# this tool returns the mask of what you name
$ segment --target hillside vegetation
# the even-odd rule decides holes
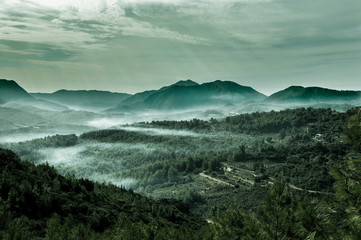
[[[206,223],[189,212],[184,204],[173,200],[151,200],[127,190],[110,185],[95,183],[86,179],[60,176],[55,169],[47,165],[36,165],[21,161],[12,151],[0,149],[1,188],[0,215],[0,236],[5,239],[275,239],[358,239],[361,232],[360,210],[361,186],[360,182],[361,168],[361,111],[345,122],[342,136],[345,143],[345,154],[331,168],[331,174],[334,181],[334,192],[319,198],[301,198],[282,176],[272,183],[254,212],[236,207],[236,200],[224,209],[216,212]],[[75,142],[67,142],[67,138],[77,139],[71,135],[67,137],[61,137],[57,145],[64,146],[75,144]],[[39,140],[37,144],[43,144],[54,138]]]

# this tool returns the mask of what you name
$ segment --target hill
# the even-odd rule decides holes
[[[15,108],[20,109],[31,109],[35,110],[35,111],[39,109],[44,110],[59,111],[63,111],[68,110],[68,108],[59,104],[57,104],[44,100],[36,99],[30,94],[15,82],[16,81],[10,80],[0,79],[0,97],[1,95],[0,103],[5,107]]]
[[[2,100],[7,102],[10,101],[18,100],[23,99],[33,99],[33,97],[26,91],[21,87],[14,81],[12,80],[0,79],[0,95]]]
[[[331,102],[348,101],[361,100],[361,91],[341,91],[318,87],[308,87],[296,86],[292,86],[281,91],[275,93],[270,96],[266,100],[270,102],[289,103],[299,102],[303,102],[307,103],[312,102]]]
[[[172,85],[160,89],[142,93],[137,95],[137,94],[107,111],[114,112],[132,109],[145,109],[168,110],[180,110],[190,108],[216,106],[220,106],[228,104],[237,104],[255,101],[263,100],[266,96],[249,87],[239,85],[239,84],[229,81],[222,81],[218,80],[210,83],[199,84],[190,80],[185,81],[180,81]]]
[[[135,233],[131,231],[135,228],[147,230],[147,233],[155,235],[162,227],[174,228],[186,223],[191,224],[196,228],[202,225],[203,221],[190,213],[185,205],[173,200],[162,200],[156,201],[136,194],[132,191],[110,185],[100,184],[84,179],[76,179],[72,177],[64,177],[58,174],[54,168],[47,165],[36,165],[22,161],[12,151],[0,149],[0,175],[2,180],[0,184],[0,205],[1,223],[0,236],[9,239],[55,239],[112,239],[112,234],[109,230],[113,231],[121,239],[128,237],[132,234],[136,234],[137,239],[144,239],[145,233]],[[13,233],[17,233],[18,238],[11,238]]]
[[[195,86],[199,85],[199,84],[193,81],[188,79],[189,80],[182,80],[177,82],[177,83],[167,86],[160,88],[162,89],[156,90],[150,90],[134,94],[135,95],[131,96],[123,101],[121,103],[114,107],[114,109],[122,109],[127,110],[132,109],[129,107],[138,103],[139,105],[150,96],[158,92],[166,90],[175,86]]]
[[[196,82],[189,79],[187,80],[181,80],[171,85],[163,87],[160,89],[161,91],[164,90],[177,86],[181,87],[198,86],[200,85]]]
[[[39,99],[45,100],[64,105],[70,107],[77,107],[83,109],[95,109],[93,110],[99,109],[108,108],[122,101],[131,96],[130,94],[122,93],[118,93],[106,91],[90,90],[78,90],[74,91],[68,90],[60,90],[53,93],[32,93],[32,97],[33,96]]]

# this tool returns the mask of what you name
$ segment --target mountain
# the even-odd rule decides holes
[[[157,92],[166,90],[175,86],[195,86],[199,85],[199,84],[193,81],[188,79],[189,80],[182,80],[177,82],[177,83],[167,86],[160,88],[162,89],[156,90],[150,90],[138,93],[135,94],[126,99],[116,106],[115,108],[122,108],[127,109],[128,107],[137,103],[143,102],[145,100],[150,96]]]
[[[161,91],[177,86],[184,87],[195,86],[199,86],[199,84],[198,83],[193,81],[189,79],[187,80],[181,80],[177,82],[174,84],[167,86],[163,87],[160,89]]]
[[[88,110],[95,109],[93,110],[99,109],[108,108],[122,101],[131,96],[130,94],[122,93],[118,93],[106,91],[90,90],[79,90],[75,91],[67,90],[60,90],[53,93],[32,93],[32,97],[33,96],[39,99],[45,100],[64,105],[69,107],[73,107]]]
[[[361,91],[341,91],[318,87],[308,87],[296,86],[292,86],[281,91],[275,93],[270,96],[265,100],[268,102],[291,103],[304,103],[325,102],[329,102],[350,101],[361,100]]]
[[[139,102],[145,101],[144,100],[153,94],[157,92],[157,90],[148,90],[150,91],[146,91],[138,93],[135,94],[126,99],[117,105],[118,107],[121,106],[129,106]]]
[[[43,110],[62,111],[68,110],[68,108],[64,106],[50,102],[44,100],[36,99],[14,81],[10,80],[0,79],[0,97],[1,95],[0,104],[5,107],[24,109],[28,109],[30,108],[34,110],[39,110],[39,109]]]
[[[0,95],[2,100],[7,102],[10,101],[18,100],[23,99],[33,99],[33,97],[26,91],[21,87],[14,81],[12,80],[0,79]]]
[[[266,96],[256,91],[250,87],[242,86],[234,82],[228,81],[222,81],[218,80],[210,83],[199,84],[190,80],[185,81],[180,81],[172,85],[148,92],[137,94],[119,104],[113,108],[109,109],[108,111],[113,112],[136,109],[176,110],[191,108],[214,106],[220,106],[228,104],[239,104],[247,102],[263,100]]]

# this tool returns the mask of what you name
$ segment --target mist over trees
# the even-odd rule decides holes
[[[31,96],[25,100],[20,96],[29,94],[14,82],[6,81],[7,87],[14,88],[14,95],[19,92],[17,100],[5,100],[0,109],[1,134],[0,165],[1,169],[0,188],[0,237],[7,239],[358,239],[360,235],[359,199],[360,195],[361,117],[359,108],[352,108],[344,102],[338,106],[349,110],[345,112],[323,107],[327,105],[334,106],[332,102],[321,103],[316,99],[340,99],[357,98],[358,92],[341,92],[316,88],[291,87],[272,97],[274,106],[294,96],[309,103],[315,101],[320,107],[315,108],[307,107],[274,111],[239,114],[222,118],[194,118],[184,117],[184,112],[169,112],[174,120],[157,120],[165,117],[154,118],[157,112],[143,111],[141,107],[126,122],[126,115],[71,110],[49,100],[38,100]],[[253,89],[220,81],[200,85],[191,81],[182,81],[160,89],[128,96],[104,92],[62,91],[58,101],[69,100],[83,94],[83,100],[93,96],[103,96],[114,105],[121,97],[127,103],[140,106],[163,104],[165,109],[171,109],[175,100],[185,92],[200,90],[207,94],[239,91],[257,95]],[[213,110],[204,110],[204,116],[223,114],[236,107],[229,103],[224,112]],[[256,109],[260,104],[255,102],[245,106]],[[98,110],[109,105],[97,104]],[[200,112],[196,111],[187,114],[197,116]],[[47,136],[35,140],[33,136]],[[227,97],[221,101],[233,101]],[[55,107],[49,115],[49,107]]]
[[[353,109],[343,114],[329,109],[302,108],[277,112],[246,114],[219,120],[204,121],[196,119],[189,121],[158,121],[135,124],[139,128],[185,129],[195,131],[197,135],[152,135],[140,132],[115,129],[94,131],[79,135],[57,135],[20,143],[9,143],[2,146],[12,149],[27,161],[22,161],[10,150],[1,150],[1,236],[10,239],[131,239],[202,239],[357,239],[360,233],[359,212],[360,184],[359,180],[361,151],[360,146],[361,119],[359,109]],[[83,147],[76,157],[85,160],[87,165],[77,165],[76,169],[63,165],[55,165],[58,170],[48,165],[40,164],[45,161],[42,151],[73,149],[73,147]],[[133,179],[132,190],[104,183],[91,181],[83,177],[92,176],[92,171],[97,172],[101,171],[109,177]]]

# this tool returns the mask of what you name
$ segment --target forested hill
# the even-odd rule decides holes
[[[121,188],[110,185],[98,184],[85,179],[76,179],[72,177],[66,177],[59,175],[55,169],[47,165],[40,165],[36,166],[28,162],[21,161],[14,153],[9,150],[0,149],[0,193],[0,239],[112,239],[113,233],[121,237],[116,239],[124,239],[133,234],[139,239],[145,239],[144,236],[153,236],[163,228],[177,228],[182,225],[187,224],[196,229],[201,226],[203,221],[191,214],[185,205],[174,200],[165,200],[155,201]],[[135,226],[145,232],[133,232]]]
[[[361,91],[341,91],[330,89],[318,87],[308,87],[296,86],[292,86],[281,91],[275,93],[268,97],[266,101],[284,103],[289,102],[287,103],[298,102],[328,102],[347,101],[360,100],[361,96]]]
[[[309,135],[327,132],[337,133],[342,133],[342,127],[345,123],[347,118],[357,113],[359,108],[355,108],[351,109],[345,113],[338,112],[330,109],[300,108],[295,109],[288,109],[278,112],[274,111],[266,112],[258,112],[227,117],[219,120],[213,119],[206,121],[195,119],[188,121],[153,121],[147,124],[154,127],[161,127],[171,129],[187,129],[195,131],[228,131],[251,134],[274,133],[279,133],[283,134],[287,132],[291,134],[296,132],[300,134],[300,129],[304,129],[304,133]]]
[[[161,240],[184,239],[190,240],[241,239],[269,240],[274,239],[359,239],[361,231],[361,189],[360,185],[361,165],[361,112],[358,108],[341,114],[328,109],[296,109],[279,112],[235,116],[219,121],[214,119],[208,122],[197,120],[181,122],[157,122],[158,125],[198,129],[207,129],[220,132],[208,138],[188,138],[186,142],[176,138],[149,138],[138,133],[128,134],[121,130],[107,130],[88,133],[78,138],[74,135],[49,137],[18,144],[9,144],[23,156],[40,146],[52,148],[103,142],[89,154],[95,154],[96,172],[111,169],[119,176],[125,177],[130,176],[139,180],[138,187],[146,186],[147,191],[165,191],[169,196],[183,187],[189,189],[196,189],[185,202],[211,207],[217,204],[217,195],[224,199],[234,196],[233,204],[227,201],[224,208],[213,208],[211,217],[206,216],[209,225],[188,211],[185,205],[175,200],[152,200],[122,188],[92,182],[88,180],[62,176],[52,167],[22,162],[12,151],[0,149],[0,239],[42,239],[46,240],[95,239],[154,239]],[[135,155],[132,159],[119,157],[126,144],[140,141],[144,138],[155,144],[160,139],[160,148],[153,150],[155,161],[147,155]],[[203,150],[188,156],[176,152],[162,153],[162,149],[186,148],[187,144],[197,147],[197,140]],[[247,199],[258,204],[252,212],[236,204]],[[242,126],[247,123],[254,138],[250,135],[243,141],[238,138],[244,130]],[[269,130],[282,123],[285,131],[276,134]],[[220,164],[233,165],[233,173],[225,172]],[[268,191],[260,201],[253,191]],[[124,156],[139,152],[141,148],[131,148]],[[95,163],[89,157],[86,162],[87,167]],[[128,172],[121,173],[123,166],[119,162],[128,168]],[[322,136],[313,137],[314,132],[322,132]],[[81,172],[81,165],[76,165],[77,170]],[[35,151],[33,156],[38,156],[40,152]],[[112,159],[115,150],[117,158]],[[231,145],[236,141],[237,148]],[[333,190],[327,188],[333,184]],[[269,131],[273,134],[262,134]],[[86,168],[88,174],[91,168]]]

